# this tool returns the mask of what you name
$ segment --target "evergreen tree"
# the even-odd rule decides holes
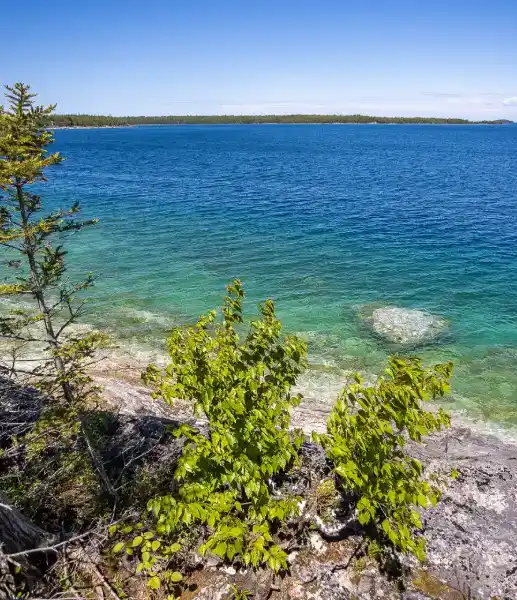
[[[44,213],[40,195],[34,191],[45,182],[48,168],[61,163],[60,153],[48,153],[48,147],[53,141],[53,136],[45,127],[55,107],[36,105],[29,87],[19,82],[11,87],[6,85],[7,110],[0,106],[0,244],[5,250],[6,261],[13,273],[0,284],[0,294],[17,300],[16,307],[0,317],[0,336],[4,343],[9,341],[11,354],[8,362],[3,355],[0,365],[2,375],[14,378],[24,377],[26,381],[43,392],[43,407],[34,424],[19,433],[24,435],[25,461],[28,470],[32,459],[46,453],[45,470],[57,468],[48,459],[49,455],[55,457],[64,476],[71,477],[75,474],[83,478],[88,471],[100,477],[107,492],[114,497],[114,492],[99,460],[85,418],[98,391],[88,372],[88,365],[107,340],[98,332],[78,332],[73,326],[82,314],[84,303],[78,296],[93,284],[91,273],[81,282],[72,282],[66,276],[66,252],[62,246],[67,234],[97,222],[76,220],[80,205]]]

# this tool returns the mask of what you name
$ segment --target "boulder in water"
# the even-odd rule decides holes
[[[382,307],[374,310],[369,319],[370,326],[374,332],[388,342],[403,345],[418,345],[432,340],[439,336],[447,328],[448,324],[446,320],[441,317],[429,314],[423,311],[398,307]]]

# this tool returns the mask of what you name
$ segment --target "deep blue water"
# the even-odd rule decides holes
[[[56,131],[56,148],[66,156],[66,163],[52,170],[45,197],[58,204],[80,200],[86,215],[100,217],[101,223],[71,240],[75,269],[95,271],[99,277],[90,311],[90,321],[110,328],[129,348],[159,347],[169,323],[185,321],[218,304],[226,283],[237,276],[245,281],[251,311],[258,300],[273,296],[286,328],[308,338],[313,367],[307,381],[324,393],[329,377],[339,377],[349,368],[379,373],[389,349],[368,333],[357,314],[372,303],[424,309],[447,318],[451,324],[449,334],[440,342],[418,351],[426,360],[454,359],[456,367],[454,403],[471,413],[503,421],[517,422],[517,126],[266,125],[262,126],[180,126]]]

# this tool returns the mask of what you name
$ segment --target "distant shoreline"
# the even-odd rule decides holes
[[[75,129],[86,129],[84,130],[93,129],[115,129],[132,127],[136,127],[137,125],[124,124],[122,125],[86,125],[82,126],[78,125],[63,125],[57,126],[53,125],[47,128],[50,130]]]
[[[49,129],[78,129],[131,127],[141,125],[245,125],[304,124],[324,124],[328,125],[349,124],[381,125],[390,124],[445,124],[458,125],[483,124],[496,125],[513,124],[512,121],[501,119],[489,121],[471,121],[466,119],[452,118],[412,117],[379,117],[367,115],[303,115],[298,114],[288,115],[223,115],[143,116],[131,116],[115,117],[107,115],[68,114],[64,115],[53,115],[49,123]]]
[[[358,122],[342,123],[337,122],[331,123],[320,123],[316,122],[310,123],[293,122],[283,123],[270,122],[256,123],[239,123],[234,123],[144,123],[134,124],[112,125],[63,126],[52,126],[47,129],[52,131],[57,130],[86,130],[134,128],[144,126],[169,127],[203,125],[247,125],[251,126],[274,125],[363,125],[382,125],[386,126],[393,125],[467,125],[471,126],[496,125],[512,125],[516,123],[512,122],[507,123],[491,122],[479,122],[457,123],[376,123],[378,122],[362,123]]]

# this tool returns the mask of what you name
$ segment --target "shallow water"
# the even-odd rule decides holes
[[[301,333],[309,342],[312,369],[301,382],[312,396],[335,397],[338,382],[350,368],[378,374],[391,348],[371,335],[358,316],[371,306],[390,305],[420,309],[445,317],[451,324],[446,336],[417,351],[426,361],[452,359],[456,364],[453,405],[470,415],[504,423],[517,423],[517,168],[517,126],[374,126],[267,125],[263,126],[185,126],[56,131],[56,148],[66,156],[66,162],[52,171],[44,197],[59,206],[79,199],[87,216],[100,217],[101,224],[71,237],[72,273],[93,270],[99,275],[88,317],[92,323],[110,328],[133,353],[150,352],[160,348],[165,333],[172,324],[188,321],[201,312],[218,305],[226,283],[237,276],[245,282],[251,311],[258,300],[272,296],[288,331]]]

